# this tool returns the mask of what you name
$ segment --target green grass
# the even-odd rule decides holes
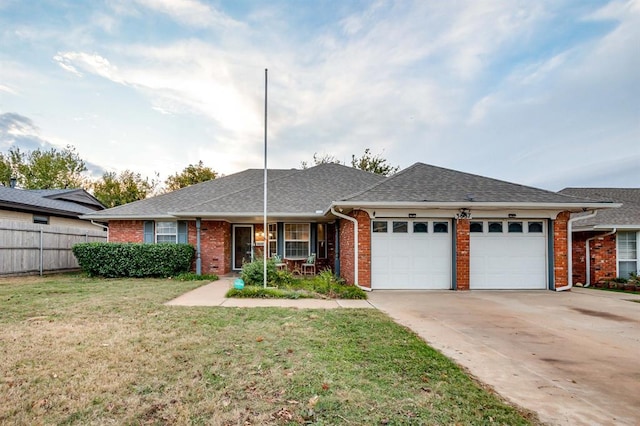
[[[271,308],[166,307],[162,303],[203,283],[199,282],[156,279],[148,280],[105,280],[66,275],[40,278],[15,278],[0,281],[0,424],[53,424],[66,425],[101,424],[191,424],[195,425],[292,424],[334,425],[339,424],[439,425],[444,424],[535,424],[535,417],[509,406],[466,376],[464,372],[413,334],[376,310],[306,310]]]

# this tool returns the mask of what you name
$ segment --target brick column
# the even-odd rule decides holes
[[[367,213],[359,210],[355,210],[348,215],[354,217],[358,222],[358,285],[371,288],[371,241],[370,220]],[[350,221],[341,218],[340,223],[340,275],[348,284],[355,284],[355,277],[354,228],[354,224]]]
[[[457,273],[456,286],[456,290],[469,290],[470,280],[470,223],[468,219],[457,219],[456,226],[456,275]]]
[[[567,238],[568,234],[568,221],[570,216],[570,212],[566,211],[558,214],[553,223],[554,264],[555,288],[562,287],[568,285],[568,242]]]

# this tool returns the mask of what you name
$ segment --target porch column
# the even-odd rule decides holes
[[[202,273],[201,262],[201,218],[196,218],[196,273],[199,277]]]

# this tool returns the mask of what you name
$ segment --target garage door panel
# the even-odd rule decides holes
[[[372,232],[372,288],[377,289],[449,289],[451,285],[451,234],[433,234],[433,221],[429,221],[429,230],[425,233],[413,233],[413,226],[412,221],[405,219],[388,219],[387,233]],[[408,233],[393,233],[393,221],[408,222]],[[428,222],[422,218],[419,222]]]
[[[506,223],[504,225],[505,233],[487,233],[489,221],[485,221],[483,228],[485,232],[470,233],[470,289],[544,289],[547,285],[546,229],[541,233],[508,233]]]

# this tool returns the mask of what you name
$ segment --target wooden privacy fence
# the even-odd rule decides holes
[[[39,274],[69,270],[79,269],[79,265],[71,250],[74,244],[84,242],[107,242],[107,232],[100,229],[95,230],[63,227],[55,227],[17,222],[0,221],[0,275]]]

